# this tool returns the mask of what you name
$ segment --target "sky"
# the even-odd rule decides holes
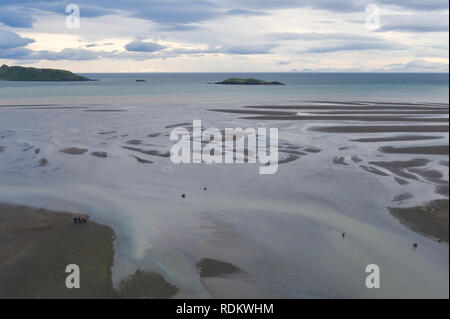
[[[74,0],[70,1],[52,0],[0,0],[0,64],[57,68],[83,73],[126,72],[449,72],[449,4],[448,0],[238,0]],[[79,25],[77,18],[78,9],[80,14]]]

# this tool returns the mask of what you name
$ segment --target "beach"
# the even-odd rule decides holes
[[[71,219],[85,215],[49,211],[44,209],[34,209],[30,207],[6,205],[2,204],[0,208],[0,243],[2,247],[0,258],[0,298],[39,299],[75,299],[98,298],[102,299],[123,298],[167,298],[175,294],[177,289],[168,283],[160,276],[138,270],[131,276],[122,281],[116,290],[112,285],[111,269],[113,264],[114,251],[113,249],[114,231],[109,227],[92,222],[81,225],[74,224]],[[79,266],[82,277],[79,289],[67,289],[66,284],[66,277],[70,274],[64,271],[68,264],[75,264]]]
[[[363,298],[448,298],[448,95],[437,95],[434,89],[417,101],[413,91],[387,91],[384,98],[378,97],[384,89],[356,94],[350,89],[333,98],[325,93],[318,99],[317,90],[308,91],[306,96],[292,96],[292,87],[302,90],[280,76],[279,80],[288,84],[284,87],[248,88],[209,87],[207,83],[223,79],[223,74],[204,81],[203,74],[196,87],[191,83],[181,86],[179,77],[174,80],[181,93],[176,97],[132,94],[116,96],[79,96],[67,99],[56,96],[0,99],[0,117],[4,123],[0,130],[0,203],[0,242],[0,296],[26,298]],[[174,164],[170,157],[172,131],[180,127],[192,133],[194,120],[201,120],[204,128],[278,128],[279,167],[274,175],[259,175],[259,164]],[[75,291],[65,289],[65,264],[80,264],[82,289]],[[374,263],[381,267],[381,289],[365,288],[366,266]],[[84,84],[88,93],[98,86],[100,92],[110,82],[106,80]],[[90,216],[86,225],[72,224],[73,215]],[[141,75],[147,81],[138,88],[162,85],[153,78]],[[161,87],[159,92],[171,92],[170,87]],[[47,274],[36,278],[33,273]]]
[[[23,206],[2,205],[0,207],[0,241],[2,249],[0,251],[0,280],[2,284],[0,290],[0,298],[110,298],[114,296],[111,279],[111,268],[113,261],[113,247],[114,233],[111,228],[91,222],[85,225],[76,225],[71,221],[75,214],[53,212],[43,209],[35,209]],[[65,268],[69,264],[78,264],[83,271],[83,279],[80,289],[67,289],[65,284],[66,278]]]

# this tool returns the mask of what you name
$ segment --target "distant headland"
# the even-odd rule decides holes
[[[267,82],[262,80],[250,78],[247,79],[243,78],[229,78],[229,79],[219,82],[213,83],[215,84],[228,85],[284,85],[286,84],[277,81],[271,82]]]
[[[52,69],[44,69],[28,67],[12,66],[2,65],[0,68],[0,81],[66,81],[92,81],[91,79],[81,76],[75,74],[69,71],[64,70]]]

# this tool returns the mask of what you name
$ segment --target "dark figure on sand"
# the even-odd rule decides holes
[[[79,216],[73,218],[73,223],[76,224],[87,223],[88,219],[85,217],[77,217]]]

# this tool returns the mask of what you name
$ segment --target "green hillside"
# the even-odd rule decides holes
[[[28,67],[12,66],[2,65],[0,68],[0,80],[9,81],[88,81],[91,80],[83,76],[79,76],[69,71],[54,69],[43,69]]]

